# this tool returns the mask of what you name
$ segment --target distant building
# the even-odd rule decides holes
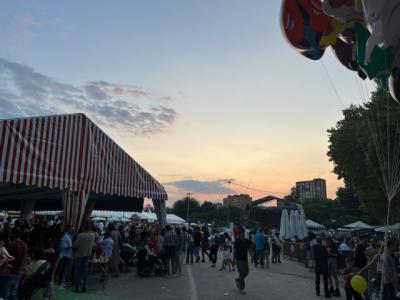
[[[249,204],[252,200],[252,198],[247,194],[241,194],[239,195],[230,195],[223,199],[223,204],[226,205],[230,205],[242,208],[246,208],[247,204]]]
[[[302,181],[296,182],[296,197],[300,203],[304,203],[306,201],[314,199],[327,199],[326,185],[326,181],[325,180],[320,178],[318,178],[308,181]]]

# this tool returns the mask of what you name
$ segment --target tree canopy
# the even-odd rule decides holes
[[[334,164],[334,171],[339,179],[343,179],[346,186],[351,188],[351,195],[346,195],[347,190],[339,190],[338,195],[346,209],[344,213],[354,213],[354,209],[358,206],[364,211],[376,218],[386,217],[388,192],[396,187],[399,182],[400,168],[400,108],[398,103],[393,100],[385,90],[379,88],[372,93],[371,100],[363,105],[353,105],[343,110],[343,119],[337,122],[335,127],[328,130],[329,138],[329,150],[327,155]],[[397,215],[400,207],[399,195],[395,196],[392,203],[393,215]]]

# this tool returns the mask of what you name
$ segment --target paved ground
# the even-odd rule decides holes
[[[315,296],[314,287],[314,274],[308,271],[304,266],[294,262],[284,260],[282,264],[271,265],[270,269],[263,269],[251,267],[249,275],[246,279],[246,295],[240,295],[234,283],[236,272],[220,271],[210,267],[209,263],[189,265],[184,265],[182,277],[170,278],[162,277],[140,278],[133,272],[111,279],[105,291],[92,279],[87,294],[76,294],[68,290],[57,290],[55,300],[62,300],[66,299],[81,300],[121,300],[125,299],[146,300],[158,299],[167,300],[184,300],[249,299],[282,300],[287,299],[306,300],[323,299]]]

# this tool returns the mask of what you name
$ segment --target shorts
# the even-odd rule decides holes
[[[328,258],[328,269],[330,273],[337,273],[337,260],[338,259],[330,257],[332,258]]]

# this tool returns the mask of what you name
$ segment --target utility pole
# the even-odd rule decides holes
[[[186,220],[188,224],[188,228],[190,228],[189,217],[189,209],[191,197],[193,194],[192,192],[188,192],[186,193],[187,197],[187,216]]]

